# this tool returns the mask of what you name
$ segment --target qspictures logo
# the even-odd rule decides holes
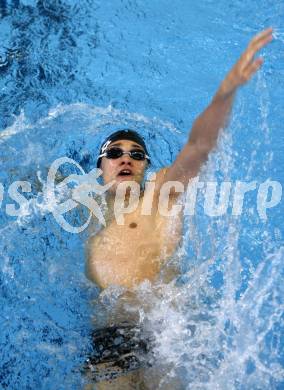
[[[204,201],[202,205],[205,215],[212,217],[219,217],[229,212],[234,216],[240,216],[244,211],[244,202],[246,194],[252,191],[256,191],[256,201],[254,206],[261,220],[265,222],[267,218],[267,210],[277,206],[281,202],[282,194],[282,185],[277,181],[267,180],[259,184],[255,181],[247,182],[237,181],[233,182],[227,181],[221,183],[199,181],[199,176],[189,180],[187,186],[178,181],[167,181],[161,186],[158,196],[158,213],[165,217],[175,217],[182,212],[186,215],[195,215],[198,191],[202,191]],[[63,157],[54,161],[49,168],[47,179],[42,191],[44,208],[53,215],[58,224],[65,230],[72,233],[80,233],[88,227],[92,217],[96,218],[101,225],[106,225],[104,213],[96,199],[105,197],[114,185],[115,181],[101,185],[99,179],[102,174],[102,170],[96,168],[87,173],[83,169],[76,161],[67,157]],[[136,181],[123,181],[116,186],[113,196],[113,215],[118,225],[124,225],[125,215],[134,212],[139,206],[141,215],[151,215],[153,208],[156,174],[153,173],[147,177],[143,189]],[[8,187],[8,195],[15,203],[7,203],[5,209],[7,215],[20,218],[31,214],[30,201],[22,194],[31,192],[32,185],[27,181],[15,181]],[[66,214],[81,205],[86,206],[89,215],[87,219],[80,227],[71,225],[66,218]],[[58,175],[63,164],[69,164],[76,168],[81,174],[72,174],[58,182]],[[173,190],[176,194],[183,195],[183,203],[177,202],[171,204],[170,200]],[[0,182],[0,207],[4,198],[4,186]],[[231,198],[231,208],[229,206]]]

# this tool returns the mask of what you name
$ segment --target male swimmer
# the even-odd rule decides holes
[[[114,185],[108,190],[107,203],[110,214],[105,228],[95,236],[90,238],[88,242],[87,277],[104,289],[113,285],[124,287],[123,299],[135,300],[134,288],[146,279],[153,284],[175,250],[181,237],[180,218],[175,218],[176,229],[172,228],[169,236],[169,227],[172,223],[172,218],[160,214],[158,206],[160,190],[163,184],[169,181],[179,181],[186,186],[190,179],[197,176],[203,163],[207,160],[209,154],[215,146],[221,129],[225,127],[230,113],[235,95],[239,87],[247,83],[263,63],[263,58],[255,58],[256,53],[272,40],[272,28],[268,28],[257,35],[251,40],[247,48],[222,82],[211,103],[195,121],[188,140],[172,165],[161,169],[156,175],[152,206],[150,215],[140,212],[145,194],[141,193],[138,206],[133,212],[124,215],[124,224],[118,224],[114,214],[115,192],[122,181],[133,181],[141,185],[145,170],[151,161],[144,141],[139,134],[131,130],[122,130],[110,135],[101,147],[98,163],[103,172],[104,184],[114,181]],[[150,341],[142,337],[140,328],[133,323],[126,313],[122,314],[121,310],[117,310],[117,317],[113,316],[108,327],[94,331],[93,337],[97,355],[88,360],[88,370],[96,389],[148,389],[143,379],[147,374],[147,354],[150,354]],[[177,199],[178,193],[171,192],[169,206],[172,207]]]

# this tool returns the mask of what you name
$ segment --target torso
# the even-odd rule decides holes
[[[142,200],[141,198],[138,208],[132,213],[124,215],[125,220],[123,225],[118,225],[115,219],[105,228],[94,237],[89,238],[88,248],[87,271],[88,277],[102,288],[106,288],[112,285],[117,285],[130,288],[140,283],[146,279],[154,281],[160,273],[161,269],[165,264],[167,259],[171,256],[176,248],[181,236],[181,214],[177,217],[164,217],[159,214],[156,202],[154,204],[151,215],[141,215],[141,208]],[[168,274],[172,273],[170,270]]]

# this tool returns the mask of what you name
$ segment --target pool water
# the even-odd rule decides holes
[[[202,171],[200,181],[255,181],[258,187],[267,180],[283,183],[284,173],[283,135],[284,39],[283,21],[284,4],[281,0],[237,1],[232,2],[205,0],[198,3],[162,0],[65,1],[1,0],[0,5],[1,25],[0,62],[0,159],[1,163],[0,184],[1,322],[0,387],[4,389],[82,389],[85,381],[81,371],[86,356],[91,352],[90,333],[93,327],[92,318],[101,316],[90,303],[98,297],[99,289],[84,277],[84,243],[88,233],[73,234],[61,229],[43,195],[48,170],[53,161],[64,156],[74,159],[87,173],[96,166],[98,147],[109,132],[124,127],[134,127],[143,134],[148,145],[154,171],[171,163],[186,140],[194,118],[206,107],[222,79],[255,33],[268,26],[275,28],[274,41],[262,51],[265,61],[263,68],[237,96],[230,124],[221,138],[218,148]],[[231,206],[226,214],[212,218],[204,213],[204,192],[200,191],[195,215],[185,217],[183,242],[173,259],[182,265],[183,273],[173,284],[157,286],[159,292],[146,282],[138,288],[138,295],[152,303],[150,312],[140,314],[154,333],[156,340],[155,353],[164,376],[157,382],[154,368],[148,375],[149,386],[162,389],[175,378],[180,378],[182,388],[190,390],[225,390],[284,389],[283,240],[283,202],[267,211],[267,221],[261,218],[256,207],[257,191],[251,192],[245,200],[243,214],[234,217]],[[7,216],[6,205],[15,204],[8,193],[9,186],[18,179],[31,182],[31,192],[23,194],[28,199],[25,210],[17,217]],[[69,220],[80,226],[79,214],[74,210]],[[112,289],[104,293],[110,301],[116,297]]]

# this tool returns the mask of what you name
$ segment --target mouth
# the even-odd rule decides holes
[[[129,169],[124,169],[120,171],[117,176],[120,177],[126,177],[131,176],[133,175],[131,170]]]

